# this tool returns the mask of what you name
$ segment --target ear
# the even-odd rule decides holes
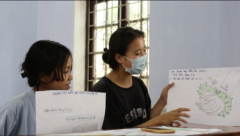
[[[41,77],[41,81],[44,83],[48,83],[50,80],[50,76],[44,75]]]
[[[123,56],[118,53],[116,54],[115,55],[115,59],[118,63],[122,64],[124,60],[124,58],[122,57]]]

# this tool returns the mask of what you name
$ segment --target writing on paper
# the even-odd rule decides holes
[[[67,113],[72,112],[72,109],[70,108],[47,108],[49,109],[44,109],[44,112],[47,113]]]
[[[96,116],[92,115],[81,115],[79,116],[71,116],[66,118],[67,121],[69,122],[73,122],[84,121],[91,120],[95,120]]]
[[[90,95],[98,95],[98,92],[94,92],[84,91],[55,91],[57,92],[52,92],[52,95],[56,96],[59,95],[79,95],[83,94]]]
[[[169,73],[170,71],[169,76],[169,80],[203,80],[201,76],[198,75],[200,75],[207,72],[206,69],[187,69],[183,70],[170,70]]]

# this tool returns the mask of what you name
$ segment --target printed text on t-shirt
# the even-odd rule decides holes
[[[142,117],[144,120],[147,116],[146,109],[141,110],[143,109],[141,108],[137,108],[137,111],[134,107],[133,110],[129,111],[131,112],[125,115],[125,119],[128,124],[132,122],[133,120],[139,118],[137,117]]]

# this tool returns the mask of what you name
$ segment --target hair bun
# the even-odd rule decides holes
[[[110,51],[106,48],[104,48],[104,52],[107,52]]]
[[[109,64],[108,60],[109,52],[107,51],[110,51],[106,48],[104,48],[104,53],[102,55],[102,60],[107,64]]]
[[[22,73],[21,74],[22,78],[23,78],[27,77],[26,73],[24,72]]]

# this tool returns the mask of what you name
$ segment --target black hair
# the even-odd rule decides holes
[[[60,43],[48,40],[41,40],[36,42],[32,45],[27,53],[24,61],[21,65],[21,70],[25,72],[21,74],[23,78],[26,77],[28,78],[28,83],[30,87],[36,87],[38,91],[38,89],[42,76],[46,75],[51,76],[52,72],[53,73],[53,77],[51,82],[55,80],[59,81],[64,79],[63,78],[63,68],[66,64],[70,55],[72,57],[70,50],[66,47]]]
[[[135,39],[139,37],[143,37],[144,39],[145,35],[144,32],[140,31],[141,30],[134,29],[131,27],[121,27],[123,28],[119,28],[111,35],[109,43],[109,49],[105,48],[104,47],[104,52],[106,53],[103,53],[102,58],[105,63],[109,64],[110,68],[115,69],[117,69],[118,65],[119,65],[117,61],[115,59],[115,54],[120,53],[118,54],[126,56],[125,55],[128,49],[128,47]]]

